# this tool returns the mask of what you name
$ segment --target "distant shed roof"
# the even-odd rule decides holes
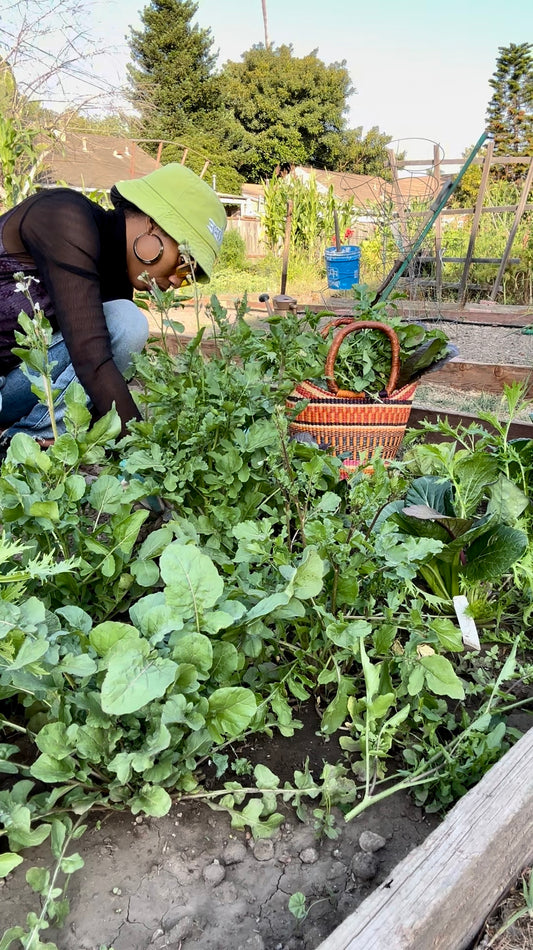
[[[44,170],[39,176],[39,184],[44,185],[54,185],[62,182],[71,187],[86,190],[108,190],[116,181],[139,177],[149,173],[158,167],[157,161],[132,140],[125,137],[89,133],[85,134],[67,131],[58,133],[56,142],[46,156]]]

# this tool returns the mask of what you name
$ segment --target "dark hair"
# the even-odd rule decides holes
[[[116,208],[122,209],[126,214],[143,214],[143,212],[135,205],[127,199],[120,193],[115,185],[113,185],[110,190],[110,194],[109,195],[112,205]]]

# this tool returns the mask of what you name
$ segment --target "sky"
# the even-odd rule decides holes
[[[269,42],[275,46],[291,43],[295,55],[304,56],[313,50],[327,64],[344,60],[356,92],[349,100],[348,126],[363,128],[363,134],[375,126],[392,137],[409,157],[424,159],[433,155],[433,142],[441,145],[441,157],[458,158],[478,140],[484,129],[486,108],[492,93],[489,81],[496,67],[499,47],[533,41],[533,0],[447,0],[441,4],[430,0],[272,0],[267,0]],[[110,50],[100,55],[88,75],[93,83],[102,80],[118,87],[126,81],[126,64],[129,58],[126,38],[131,27],[141,28],[139,13],[147,4],[137,0],[93,0],[91,16],[86,21],[96,46]],[[211,30],[214,51],[219,50],[218,66],[229,60],[239,60],[242,52],[265,39],[261,0],[197,0],[196,23]],[[0,25],[2,8],[8,0],[0,0]]]

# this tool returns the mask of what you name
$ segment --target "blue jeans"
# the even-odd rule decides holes
[[[5,377],[0,377],[0,429],[4,428],[4,437],[11,437],[18,432],[24,432],[37,439],[53,439],[50,416],[47,407],[40,402],[31,390],[31,382],[18,366]],[[130,300],[115,300],[102,304],[111,341],[113,361],[123,375],[131,365],[131,354],[142,350],[148,338],[148,322],[143,312]],[[71,384],[78,381],[73,368],[68,350],[61,334],[55,333],[48,351],[50,362],[55,362],[52,372],[53,388],[59,391],[54,403],[56,424],[59,432],[64,432],[65,394]]]

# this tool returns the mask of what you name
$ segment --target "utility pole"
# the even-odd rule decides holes
[[[269,46],[268,30],[267,9],[267,5],[266,0],[262,0],[262,9],[264,25],[265,45],[265,49],[268,50]]]

